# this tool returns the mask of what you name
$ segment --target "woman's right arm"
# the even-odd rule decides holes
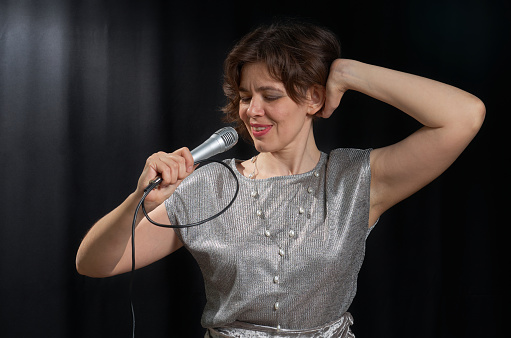
[[[135,210],[150,180],[159,175],[163,178],[159,186],[146,197],[145,204],[146,209],[153,220],[159,223],[169,223],[165,207],[163,203],[175,190],[180,183],[194,170],[193,161],[190,151],[186,148],[182,148],[170,154],[161,152],[154,154],[148,158],[142,174],[139,179],[136,191],[129,196],[124,202],[97,222],[89,231],[83,240],[78,250],[76,258],[76,268],[79,273],[92,277],[107,277],[126,272],[131,270],[131,227]],[[140,268],[158,260],[173,252],[183,245],[173,229],[158,227],[152,224],[140,213],[137,218],[137,225],[135,233],[136,241],[136,268]]]

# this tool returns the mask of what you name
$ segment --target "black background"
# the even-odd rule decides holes
[[[359,277],[358,294],[350,309],[356,321],[352,331],[359,337],[502,337],[508,291],[504,284],[504,272],[509,269],[505,231],[508,224],[508,127],[510,8],[509,1],[455,0],[371,1],[247,2],[135,0],[131,1],[0,0],[0,336],[5,337],[130,337],[131,319],[128,293],[129,275],[97,280],[77,275],[74,265],[76,249],[89,227],[133,191],[146,157],[158,150],[172,151],[182,146],[195,147],[221,126],[219,107],[225,103],[221,89],[223,60],[234,42],[256,25],[281,15],[307,18],[332,28],[340,38],[344,57],[425,76],[463,88],[481,98],[487,106],[487,118],[478,136],[450,169],[430,185],[386,213],[368,238],[366,258]],[[204,301],[200,271],[184,249],[136,273],[135,280],[135,303],[137,318],[137,337],[203,337],[200,318]],[[348,92],[331,119],[316,124],[317,145],[325,152],[337,147],[375,148],[397,142],[418,128],[418,123],[395,109],[356,92]],[[254,152],[248,144],[240,144],[223,157],[249,158]]]

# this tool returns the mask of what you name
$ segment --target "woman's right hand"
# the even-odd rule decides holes
[[[180,183],[193,172],[196,167],[190,151],[186,148],[182,148],[172,153],[157,152],[148,158],[142,173],[139,179],[136,191],[117,207],[98,221],[89,231],[83,240],[78,250],[76,258],[76,268],[79,273],[93,277],[107,277],[130,271],[132,262],[131,249],[131,235],[133,216],[135,209],[151,180],[161,175],[162,180],[159,186],[147,195],[144,203],[147,212],[155,211],[150,217],[157,222],[164,223],[168,218],[164,205],[157,209],[175,190]],[[138,236],[137,245],[137,268],[151,263],[165,256],[178,249],[182,244],[173,230],[168,228],[155,227],[139,215],[139,222],[136,229]]]
[[[150,183],[150,181],[159,176],[163,179],[158,187],[154,189],[147,196],[145,200],[145,209],[150,212],[172,195],[180,183],[193,172],[196,167],[192,155],[188,148],[184,147],[171,153],[159,152],[152,155],[147,159],[145,166],[138,182],[137,190],[137,194],[142,195],[144,190]]]

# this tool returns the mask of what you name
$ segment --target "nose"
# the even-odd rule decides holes
[[[260,100],[256,97],[252,97],[248,108],[247,109],[247,114],[249,117],[253,117],[260,116],[264,115],[264,108],[261,100]]]

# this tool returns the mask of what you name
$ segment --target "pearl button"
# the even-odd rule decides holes
[[[270,237],[271,235],[270,231],[269,230],[265,230],[264,234],[265,234],[266,237]]]
[[[256,198],[258,194],[257,191],[252,191],[251,193],[251,197],[255,198],[255,196]]]
[[[279,309],[279,302],[275,302],[274,305],[274,309],[277,310]]]
[[[294,237],[295,235],[295,231],[294,230],[290,230],[289,233],[289,237]]]
[[[263,213],[261,210],[257,210],[256,212],[257,216],[261,217]]]
[[[302,207],[300,207],[299,210],[299,214],[303,214],[305,211],[306,210]]]
[[[276,285],[277,284],[279,283],[279,276],[274,276],[273,281]]]
[[[315,177],[319,177],[319,173],[316,171],[315,170],[314,175]]]
[[[279,249],[279,254],[280,256],[284,256],[285,254],[284,250],[283,249]]]
[[[313,191],[313,190],[310,186],[307,190],[307,191],[310,195]]]

